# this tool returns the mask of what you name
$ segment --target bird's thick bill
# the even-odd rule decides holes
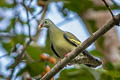
[[[43,23],[42,20],[39,26],[39,28],[42,28],[43,27]]]
[[[38,28],[41,29],[43,25],[44,24],[39,24]]]
[[[43,24],[41,22],[40,27],[43,27]]]

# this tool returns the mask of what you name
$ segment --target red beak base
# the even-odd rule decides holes
[[[43,24],[40,24],[40,28],[43,27]]]

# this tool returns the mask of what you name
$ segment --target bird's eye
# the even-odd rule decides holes
[[[46,24],[47,24],[47,21],[43,22]]]

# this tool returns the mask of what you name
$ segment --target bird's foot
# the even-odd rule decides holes
[[[70,52],[66,54],[65,53],[64,57],[68,57],[70,53]]]

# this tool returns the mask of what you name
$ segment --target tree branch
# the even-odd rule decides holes
[[[120,21],[120,14],[116,15],[118,16],[115,16],[116,21],[115,21],[112,19],[108,22],[102,27],[97,31],[90,37],[86,40],[80,45],[71,52],[69,56],[64,58],[55,65],[55,66],[51,69],[52,70],[47,73],[45,73],[47,74],[40,79],[41,80],[49,80],[51,78],[58,72],[62,69],[65,67],[63,66],[65,66],[80,53],[90,45],[101,36],[109,30],[115,25],[118,25]]]

